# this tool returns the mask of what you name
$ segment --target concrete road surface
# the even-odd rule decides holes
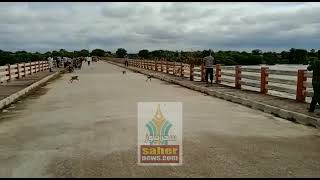
[[[89,67],[85,63],[82,70],[72,73],[79,75],[80,81],[69,82],[71,74],[66,74],[42,88],[33,95],[13,105],[0,115],[0,177],[320,177],[320,135],[319,130],[292,123],[252,109],[174,85],[154,79],[150,82],[145,82],[146,76],[128,71],[126,75],[121,74],[121,68],[104,62],[96,62]],[[183,126],[184,130],[183,157],[183,165],[178,167],[143,167],[137,165],[137,126],[137,105],[139,101],[182,101],[184,115]]]

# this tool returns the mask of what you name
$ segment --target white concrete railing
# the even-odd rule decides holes
[[[32,74],[35,73],[46,70],[49,68],[48,63],[47,61],[36,61],[34,62],[22,63],[10,65],[0,66],[0,81],[1,83],[10,81],[14,79],[18,79]]]
[[[276,92],[285,93],[296,96],[296,100],[301,102],[305,101],[305,98],[313,96],[311,80],[312,78],[312,72],[308,72],[305,70],[292,71],[278,70],[271,70],[267,67],[255,68],[244,68],[240,66],[229,66],[215,65],[214,67],[215,83],[229,86],[233,86],[239,89],[243,86],[254,89],[249,89],[251,90],[259,91],[262,93],[267,94],[268,90]],[[204,81],[205,71],[203,65],[198,66],[177,62],[147,60],[136,60],[128,59],[130,65],[146,69],[154,70],[178,76],[191,78],[189,79],[193,81]],[[113,59],[116,61],[124,62],[124,59]]]

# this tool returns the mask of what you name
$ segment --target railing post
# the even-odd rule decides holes
[[[161,59],[160,63],[161,69],[160,67],[162,73],[163,71],[163,59]]]
[[[176,73],[176,62],[174,60],[173,70],[173,74],[175,77]]]
[[[26,63],[24,63],[24,76],[22,77],[26,77],[27,73],[26,68]]]
[[[38,73],[40,70],[40,62],[38,61],[37,60],[38,64]],[[36,72],[37,72],[37,71],[36,70]]]
[[[201,80],[202,82],[205,81],[205,74],[204,69],[204,65],[202,62],[201,66],[200,70],[201,68]]]
[[[268,71],[268,67],[261,67],[261,72],[260,91],[261,93],[266,94],[268,91],[268,77],[269,73]]]
[[[154,62],[155,64],[155,71],[158,71],[157,64],[157,60],[156,58]]]
[[[8,78],[7,82],[11,81],[11,69],[10,64],[7,65],[8,69],[8,73],[9,79]]]
[[[240,83],[241,79],[241,66],[240,65],[236,65],[235,68],[235,88],[240,89],[241,89],[241,81]]]
[[[193,75],[194,68],[194,64],[190,64],[190,81],[193,81],[194,79],[194,73]]]
[[[20,77],[20,72],[19,63],[17,63],[17,75],[18,75],[16,79],[19,79]]]
[[[182,61],[180,65],[181,77],[184,77],[183,70],[183,64]]]
[[[166,62],[166,73],[169,74],[169,64],[167,59]]]
[[[296,97],[296,101],[300,102],[304,102],[306,97],[306,89],[305,82],[307,81],[307,77],[305,76],[306,72],[305,70],[298,70],[297,79]]]
[[[215,80],[215,82],[218,84],[222,83],[221,82],[221,65],[220,64],[216,64]]]

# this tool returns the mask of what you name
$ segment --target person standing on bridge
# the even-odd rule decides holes
[[[56,67],[59,68],[60,66],[61,61],[60,57],[56,57],[56,65],[57,63]]]
[[[67,63],[68,61],[67,57],[63,57],[62,59],[64,67],[65,69],[67,67]]]
[[[211,55],[214,55],[214,53],[210,48],[210,50],[206,52],[205,50],[205,56],[203,60],[204,61],[206,70],[205,75],[205,79],[207,83],[207,86],[209,86],[209,82],[208,79],[210,75],[211,87],[213,83],[213,65],[215,64],[214,57]]]
[[[87,57],[86,58],[88,65],[89,67],[90,65],[90,64],[92,60],[93,59],[89,56]]]
[[[320,60],[315,60],[309,64],[307,68],[308,71],[313,71],[312,82],[314,95],[313,95],[309,110],[309,112],[314,112],[315,108],[317,103],[320,104]]]
[[[50,57],[48,57],[48,61],[49,71],[52,72],[53,64],[53,59],[50,55]]]
[[[128,66],[128,55],[125,55],[125,66]]]

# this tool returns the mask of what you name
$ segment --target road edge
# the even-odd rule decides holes
[[[287,110],[277,107],[262,103],[254,101],[252,101],[249,99],[236,97],[236,96],[223,92],[211,89],[208,89],[204,87],[191,84],[180,81],[172,78],[162,77],[158,74],[154,73],[149,73],[139,69],[134,69],[130,67],[126,67],[121,64],[109,61],[105,61],[114,65],[131,70],[132,71],[140,73],[146,75],[151,75],[155,78],[168,82],[182,86],[192,90],[198,91],[207,94],[211,96],[229,101],[234,103],[243,105],[252,109],[258,110],[272,115],[278,117],[288,120],[292,122],[308,126],[314,127],[320,130],[320,119],[300,113]]]

